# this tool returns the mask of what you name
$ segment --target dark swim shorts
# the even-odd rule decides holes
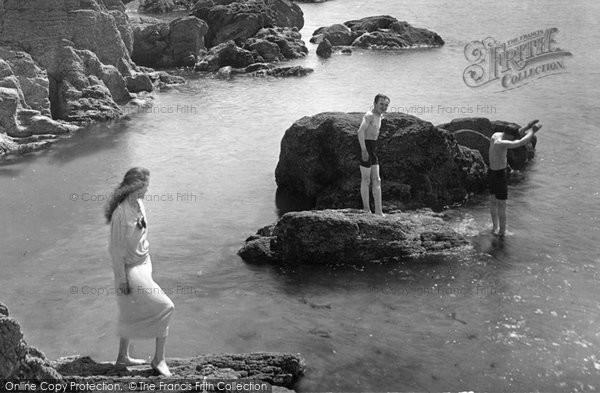
[[[362,153],[361,155],[359,161],[360,159],[360,165],[367,168],[373,165],[379,165],[379,162],[376,151],[376,140],[365,139],[365,146],[368,153],[369,154],[368,161],[363,161],[362,158]]]
[[[507,200],[508,193],[507,182],[507,168],[497,170],[493,170],[489,169],[488,172],[489,187],[489,191],[491,195],[495,195],[496,199],[501,200]]]

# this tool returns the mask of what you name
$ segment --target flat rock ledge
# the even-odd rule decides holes
[[[293,392],[291,389],[305,372],[305,361],[299,354],[264,352],[233,354],[209,354],[188,358],[167,358],[167,362],[173,375],[170,379],[159,375],[147,364],[136,366],[115,365],[111,362],[97,362],[88,356],[75,355],[60,358],[55,361],[48,360],[42,351],[26,343],[19,322],[10,316],[8,307],[0,302],[0,379],[17,383],[25,381],[69,384],[118,384],[122,387],[121,391],[132,391],[177,392],[200,391],[204,389],[175,389],[171,386],[164,389],[128,389],[132,381],[143,382],[157,386],[159,382],[178,384],[190,383],[196,387],[195,382],[210,381],[216,389],[211,389],[211,385],[205,385],[205,391],[213,391],[228,392],[232,389],[219,389],[218,381],[246,383],[265,383],[272,386],[272,391],[280,393]],[[94,390],[76,388],[67,391],[89,391]],[[265,392],[264,388],[255,391]],[[112,391],[108,389],[99,391]]]
[[[381,217],[355,209],[296,211],[287,213],[275,224],[262,228],[254,235],[247,239],[244,246],[238,253],[248,263],[269,263],[284,262],[314,264],[343,264],[396,261],[425,255],[463,252],[471,247],[466,239],[451,228],[439,215],[427,209],[408,213],[394,212]]]
[[[51,363],[62,376],[65,382],[87,383],[118,383],[126,387],[131,382],[141,380],[149,382],[182,383],[187,382],[193,385],[204,380],[216,385],[218,381],[251,380],[258,383],[264,382],[272,386],[274,392],[290,392],[289,388],[295,384],[304,372],[305,368],[305,361],[300,355],[288,353],[257,352],[238,354],[210,354],[189,358],[168,358],[167,363],[174,376],[168,378],[157,376],[156,372],[147,364],[136,366],[118,366],[111,362],[96,362],[88,356],[81,356],[77,355],[61,358]],[[171,392],[175,390],[164,390]]]

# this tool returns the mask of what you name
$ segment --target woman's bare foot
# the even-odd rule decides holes
[[[152,368],[162,375],[168,377],[172,376],[172,374],[169,369],[167,365],[165,360],[159,361],[161,362],[156,363],[155,360],[152,360],[151,365]]]
[[[374,214],[377,215],[381,217],[385,217],[385,214],[383,212],[379,212]]]
[[[115,365],[120,365],[131,366],[145,364],[148,362],[144,359],[138,359],[127,356],[128,357],[122,358],[117,358]]]

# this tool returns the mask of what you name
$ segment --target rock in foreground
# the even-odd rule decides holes
[[[420,212],[391,214],[381,217],[355,209],[327,210],[292,212],[286,214],[274,225],[263,228],[256,235],[249,238],[238,254],[246,261],[252,263],[279,262],[329,264],[339,264],[364,263],[374,261],[396,260],[428,254],[459,251],[470,247],[464,237],[454,231],[440,218],[430,211]]]
[[[26,379],[30,381],[67,384],[73,383],[82,384],[119,384],[123,391],[129,391],[131,381],[141,381],[158,384],[158,381],[173,383],[202,383],[203,379],[211,381],[216,385],[216,380],[250,380],[273,385],[273,392],[290,392],[285,388],[294,385],[303,374],[305,369],[305,360],[298,354],[262,352],[239,354],[212,354],[183,359],[177,358],[168,358],[167,362],[174,377],[167,380],[158,376],[148,364],[127,367],[109,362],[99,363],[87,356],[72,356],[60,358],[56,361],[49,361],[44,354],[24,341],[20,324],[14,319],[10,317],[8,308],[0,302],[0,379],[18,382]],[[157,389],[149,390],[160,392],[189,391],[190,389]],[[68,391],[90,391],[76,388]],[[133,389],[145,392],[149,389]]]
[[[397,208],[439,207],[462,202],[472,192],[484,191],[486,184],[486,165],[478,152],[459,145],[450,133],[416,117],[402,113],[386,113],[382,122],[378,145],[384,206],[392,209]],[[298,120],[286,131],[281,143],[281,151],[275,174],[279,191],[299,197],[305,197],[315,208],[361,208],[359,162],[360,148],[357,136],[363,113],[326,112]]]
[[[55,368],[62,376],[65,381],[119,383],[126,387],[134,376],[137,380],[142,379],[156,382],[160,381],[177,383],[188,382],[194,384],[196,380],[201,383],[205,379],[216,385],[216,380],[252,380],[277,386],[290,387],[297,382],[304,371],[305,365],[304,359],[298,355],[286,353],[257,352],[242,354],[215,354],[203,355],[191,358],[168,358],[167,362],[174,377],[165,380],[162,376],[159,380],[156,372],[147,364],[136,366],[117,366],[109,362],[99,363],[87,356],[75,356],[65,357],[52,362]]]

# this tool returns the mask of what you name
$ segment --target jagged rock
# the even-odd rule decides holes
[[[438,127],[447,130],[453,134],[459,144],[480,152],[486,164],[489,164],[489,143],[491,135],[497,132],[504,132],[505,129],[518,130],[521,128],[518,124],[497,120],[493,122],[486,118],[460,118],[454,119],[449,123],[438,125]],[[523,169],[528,161],[534,158],[535,154],[535,148],[538,136],[534,135],[531,141],[524,146],[514,149],[507,150],[507,161],[511,168],[518,170]]]
[[[262,39],[251,38],[246,42],[245,49],[252,51],[256,51],[258,55],[262,57],[264,61],[268,62],[272,62],[281,60],[284,58],[282,54],[278,45],[272,42]]]
[[[324,38],[319,44],[316,51],[317,55],[324,58],[328,58],[331,57],[332,53],[332,46],[330,42],[327,38]]]
[[[265,40],[278,46],[280,52],[284,59],[293,59],[302,58],[306,56],[308,52],[304,42],[301,38],[301,35],[295,27],[291,28],[287,27],[272,27],[268,28],[264,28],[258,31],[255,36],[247,40],[245,45],[250,45],[256,41]],[[264,56],[263,57],[265,61],[269,61]]]
[[[134,46],[132,56],[133,60],[139,64],[145,66],[165,68],[184,66],[194,66],[201,51],[205,50],[204,37],[208,30],[208,26],[204,21],[192,16],[175,19],[168,23],[154,18],[142,17],[133,20],[134,40]]]
[[[18,86],[11,86],[18,89],[22,95],[22,106],[40,111],[44,115],[50,116],[49,85],[48,75],[45,70],[39,67],[29,54],[21,51],[15,51],[5,47],[0,47],[0,57],[4,62],[0,61],[0,69],[3,70],[0,78],[14,76],[18,82]]]
[[[198,71],[209,71],[213,72],[225,66],[231,66],[237,68],[243,68],[255,62],[251,52],[236,46],[233,41],[228,41],[211,48],[207,55],[196,65],[195,70]]]
[[[8,310],[6,306],[0,303],[0,338],[0,379],[8,380],[29,379],[37,381],[44,380],[51,382],[61,382],[63,377],[54,369],[43,353],[35,348],[28,345],[23,338],[23,334],[19,323],[8,315]]]
[[[102,65],[94,53],[86,50],[77,50],[69,46],[64,46],[61,51],[62,61],[55,71],[55,78],[60,81],[56,85],[55,103],[52,107],[53,117],[64,120],[84,123],[96,120],[104,120],[118,118],[123,114],[113,97],[119,101],[125,101],[132,98],[126,87],[126,83],[114,67]]]
[[[392,204],[406,208],[421,207],[439,207],[463,201],[470,193],[484,190],[486,186],[486,166],[481,155],[477,152],[459,145],[450,133],[416,117],[402,113],[386,113],[382,121],[378,144],[378,151],[384,204]],[[277,185],[282,192],[305,197],[318,208],[360,207],[360,176],[358,172],[360,150],[357,134],[364,113],[327,112],[297,120],[286,132],[281,143],[281,151],[275,174]]]
[[[116,118],[123,115],[116,102],[123,102],[131,98],[124,76],[130,76],[139,69],[130,58],[133,42],[133,36],[123,4],[118,0],[31,0],[26,2],[14,1],[3,2],[0,17],[1,34],[4,47],[0,54],[12,67],[19,82],[20,88],[10,78],[5,80],[3,86],[10,86],[23,92],[21,105],[23,109],[31,108],[57,119],[81,122]],[[17,61],[24,67],[16,67]],[[23,52],[29,53],[22,57]]]
[[[134,39],[134,35],[132,26],[128,17],[124,10],[122,11],[118,10],[114,10],[109,12],[114,19],[128,54],[131,56],[133,51]],[[120,4],[120,0],[115,0],[118,1]]]
[[[207,22],[209,29],[205,39],[206,46],[211,47],[232,40],[242,42],[256,34],[261,28],[274,26],[302,28],[304,23],[303,14],[299,6],[287,0],[247,0],[245,1],[199,1],[192,11],[193,15]]]
[[[310,41],[314,43],[320,43],[323,38],[327,38],[333,46],[352,46],[366,48],[394,49],[412,47],[435,47],[444,45],[443,39],[435,33],[426,29],[413,27],[406,22],[397,20],[397,19],[387,15],[373,16],[355,20],[347,21],[342,24],[335,24],[328,27],[321,27],[313,32],[313,36]]]
[[[340,264],[366,263],[374,261],[400,260],[404,258],[443,252],[464,252],[469,246],[465,238],[451,229],[441,218],[430,212],[396,213],[381,217],[355,209],[317,210],[285,213],[276,224],[271,227],[269,233],[263,235],[259,234],[248,239],[244,247],[239,251],[239,255],[247,262],[258,263],[283,261],[291,263]]]
[[[345,48],[341,50],[342,55],[343,54],[348,54],[346,55],[352,54],[352,50],[349,48]]]
[[[143,91],[152,92],[154,87],[150,77],[146,74],[138,74],[136,75],[127,77],[126,80],[127,84],[127,88],[129,91],[134,93]]]

